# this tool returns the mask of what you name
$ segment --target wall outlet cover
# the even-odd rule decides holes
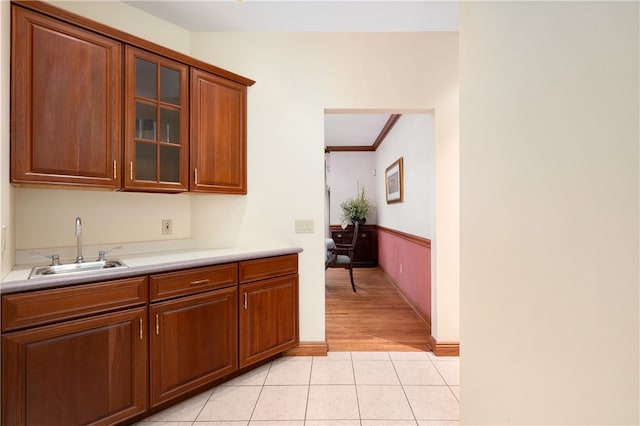
[[[162,220],[162,234],[165,235],[171,235],[172,233],[172,220]]]

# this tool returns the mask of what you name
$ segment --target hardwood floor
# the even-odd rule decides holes
[[[330,268],[326,271],[325,284],[326,339],[330,351],[428,351],[429,328],[408,304],[386,277],[383,271],[378,268],[354,268],[354,276],[357,292],[352,291],[348,270]]]

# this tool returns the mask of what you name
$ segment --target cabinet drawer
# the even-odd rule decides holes
[[[282,256],[260,259],[240,262],[239,271],[239,279],[241,283],[249,282],[268,278],[297,273],[298,269],[298,257],[296,253],[291,255]]]
[[[342,231],[340,232],[332,232],[332,239],[333,239],[335,243],[340,244],[352,244],[351,243],[353,239],[353,232],[347,231]]]
[[[27,293],[2,295],[2,328],[3,332],[36,325],[45,324],[68,319],[139,305],[147,304],[147,276],[134,278],[53,289],[36,291]]]
[[[152,302],[189,294],[193,294],[213,289],[226,287],[236,285],[238,280],[238,270],[237,263],[227,264],[162,274],[152,275],[150,278],[150,299]]]

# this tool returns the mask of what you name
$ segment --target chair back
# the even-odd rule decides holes
[[[354,228],[352,240],[351,245],[351,250],[355,250],[359,234],[359,222],[355,221],[357,222],[354,222]]]

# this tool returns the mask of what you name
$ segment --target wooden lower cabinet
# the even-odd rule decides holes
[[[125,424],[139,419],[152,409],[158,409],[243,368],[283,352],[298,344],[298,283],[297,254],[292,254],[94,283],[2,295],[2,396],[1,417],[3,426],[60,426]]]
[[[111,425],[144,412],[147,408],[147,334],[146,329],[147,307],[141,307],[124,311],[2,334],[2,424],[7,426],[22,425],[65,425]]]
[[[150,338],[150,405],[153,407],[193,389],[206,384],[236,370],[238,365],[237,358],[237,286],[222,289],[150,305],[149,309],[150,323],[153,329]]]
[[[299,344],[298,321],[298,275],[294,274],[240,285],[241,304],[240,311],[240,368],[244,367],[291,348]]]

